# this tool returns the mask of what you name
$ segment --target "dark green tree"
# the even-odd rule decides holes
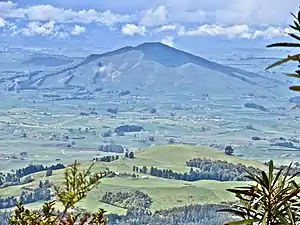
[[[48,177],[52,175],[53,173],[53,171],[50,167],[46,172],[46,177]]]
[[[134,153],[131,151],[129,154],[129,158],[132,159],[134,158]]]

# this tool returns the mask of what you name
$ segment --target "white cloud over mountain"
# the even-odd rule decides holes
[[[171,36],[167,36],[161,40],[161,44],[162,43],[171,47],[173,47],[174,43],[174,38]]]
[[[122,33],[125,35],[133,36],[134,35],[145,35],[146,29],[144,26],[138,26],[134,24],[127,24],[122,27]]]
[[[212,0],[208,1],[196,0],[155,0],[151,1],[141,0],[129,0],[128,4],[114,0],[104,3],[101,9],[97,8],[96,0],[88,3],[79,3],[83,6],[86,5],[85,9],[72,9],[76,2],[69,0],[70,4],[69,6],[65,0],[65,7],[46,4],[33,4],[25,7],[12,1],[0,2],[0,32],[9,32],[14,35],[34,36],[32,35],[63,37],[81,35],[96,27],[88,28],[88,25],[108,27],[110,32],[121,31],[124,35],[135,36],[156,35],[160,33],[166,33],[164,41],[169,40],[170,44],[173,35],[184,36],[223,36],[231,38],[269,38],[286,35],[288,24],[292,22],[289,13],[297,9],[299,5],[296,0],[287,0],[283,1],[277,0]]]

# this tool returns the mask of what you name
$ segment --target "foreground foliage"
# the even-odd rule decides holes
[[[91,174],[91,171],[93,164],[89,167],[87,171],[80,171],[78,162],[76,162],[66,169],[64,175],[64,182],[59,186],[54,186],[56,198],[54,201],[45,203],[40,211],[32,211],[25,208],[22,202],[19,203],[16,208],[10,216],[9,220],[9,224],[14,225],[58,225],[92,224],[105,225],[107,221],[104,216],[105,211],[101,209],[94,213],[84,212],[74,210],[77,203],[87,196],[87,193],[97,186],[100,180],[108,175],[109,171]],[[63,205],[63,211],[61,212],[56,209],[55,204],[59,203]]]
[[[290,28],[296,33],[288,33],[289,36],[293,38],[293,39],[297,41],[293,43],[285,43],[287,42],[281,43],[276,43],[266,46],[269,47],[290,47],[295,48],[300,47],[300,36],[297,35],[297,33],[300,33],[300,11],[299,9],[297,16],[292,13],[292,17],[293,16],[295,20],[293,25],[290,25]],[[281,60],[276,62],[268,67],[266,68],[268,69],[284,64],[291,61],[298,62],[300,63],[300,55],[299,53],[294,55],[289,55],[285,58]],[[300,78],[300,70],[298,69],[293,73],[287,74],[287,76],[298,78]],[[300,91],[300,86],[290,86],[290,90],[296,91]],[[298,67],[300,68],[300,64]]]
[[[177,207],[170,209],[164,210],[160,210],[153,213],[141,210],[133,209],[134,210],[129,209],[125,215],[109,214],[105,214],[108,219],[107,225],[220,225],[229,220],[228,214],[224,213],[219,213],[216,217],[216,210],[221,209],[221,205],[206,205],[198,204],[196,205],[189,205],[181,207]],[[0,225],[8,225],[8,219],[10,215],[10,212],[0,212]]]
[[[274,171],[273,161],[270,161],[268,174],[263,171],[259,174],[251,173],[247,176],[254,184],[247,187],[243,187],[232,189],[228,189],[229,192],[234,193],[239,200],[239,204],[234,204],[228,209],[223,209],[218,211],[230,213],[242,219],[240,221],[228,223],[230,225],[241,224],[250,225],[254,224],[271,225],[293,225],[300,224],[300,186],[293,180],[299,173],[292,174],[294,176],[289,176],[292,163],[285,171],[282,169],[276,174]]]

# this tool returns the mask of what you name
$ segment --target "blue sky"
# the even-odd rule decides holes
[[[296,13],[300,4],[297,0],[173,0],[120,0],[87,0],[83,1],[75,0],[19,0],[17,1],[0,1],[0,40],[13,43],[45,43],[53,45],[57,43],[72,43],[76,45],[95,48],[112,49],[126,45],[134,45],[146,41],[159,41],[171,46],[194,50],[197,48],[201,49],[210,45],[216,46],[231,43],[239,43],[238,45],[256,46],[286,38],[286,32],[290,31],[288,26],[292,21],[291,12]]]

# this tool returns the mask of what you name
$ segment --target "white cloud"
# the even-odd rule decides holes
[[[247,25],[242,25],[224,26],[213,24],[215,25],[209,25],[205,24],[207,25],[202,25],[195,29],[190,30],[182,29],[178,32],[179,37],[180,36],[225,36],[231,38],[236,38],[234,37],[242,38],[253,39],[261,37],[264,38],[271,38],[279,36],[285,36],[287,32],[291,32],[291,29],[287,28],[273,27],[268,27],[264,29],[257,29],[259,30],[252,29]]]
[[[142,17],[140,23],[141,24],[145,26],[150,26],[148,27],[163,25],[167,23],[168,21],[168,13],[165,7],[164,6],[160,6],[156,8],[157,9],[152,8],[142,12]]]
[[[36,22],[32,22],[28,23],[27,27],[22,29],[21,31],[23,35],[28,36],[36,36],[34,35],[49,36],[54,35],[55,29],[55,21],[50,21],[46,23],[43,24],[43,23],[35,21]]]
[[[170,25],[164,25],[160,27],[155,29],[155,32],[159,32],[170,31],[174,31],[180,28],[180,25],[168,24]]]
[[[85,32],[86,30],[86,28],[82,26],[76,24],[71,31],[71,34],[75,36]]]
[[[0,1],[0,26],[14,35],[18,34],[31,35],[38,35],[64,37],[71,35],[79,35],[87,31],[84,24],[93,23],[107,25],[110,31],[121,30],[126,35],[143,35],[150,34],[154,35],[161,32],[172,31],[180,36],[216,36],[250,38],[269,38],[285,35],[285,28],[292,20],[290,13],[296,10],[300,4],[295,0],[211,0],[207,1],[191,0],[154,0],[150,1],[142,0],[129,0],[128,4],[121,5],[114,0],[101,4],[102,11],[93,9],[95,3],[92,1],[83,2],[78,5],[90,7],[85,9],[76,9],[68,8],[73,4],[68,4],[71,0],[59,1],[67,5],[63,9],[61,6],[46,4],[42,4],[22,6],[15,1]],[[20,24],[29,24],[23,29]],[[53,24],[53,31],[51,32],[51,24]],[[197,27],[193,29],[190,27]],[[73,0],[74,3],[78,2]]]
[[[2,28],[6,26],[6,22],[1,16],[0,18],[0,28]]]
[[[256,30],[253,34],[252,38],[254,38],[263,37],[268,39],[277,36],[283,36],[288,35],[286,34],[293,31],[289,28],[285,28],[285,29],[278,27],[268,27],[267,29],[263,30]]]
[[[46,36],[52,38],[54,37],[65,38],[69,36],[69,34],[67,30],[64,25],[58,24],[54,21],[53,20],[51,21],[44,23],[37,21],[28,22],[27,27],[19,29],[15,31],[15,35],[19,33],[20,33],[25,36]]]
[[[140,35],[145,35],[146,30],[145,26],[138,26],[134,24],[127,24],[123,26],[122,29],[123,34],[126,35],[132,36],[137,34]]]
[[[299,2],[295,0],[284,0],[286,1],[278,0],[228,0],[226,5],[223,7],[219,7],[216,11],[216,23],[229,24],[238,23],[242,23],[251,26],[261,25],[266,26],[281,26],[289,24],[291,20],[290,12],[293,12],[299,8]]]
[[[238,25],[225,27],[217,25],[206,25],[208,24],[200,26],[197,29],[193,30],[186,31],[184,30],[180,32],[179,31],[179,35],[192,36],[219,36],[238,37],[245,37],[250,32],[250,28],[246,25]]]
[[[174,38],[171,36],[167,36],[161,40],[161,44],[162,43],[171,47],[175,46],[174,45]]]
[[[7,18],[21,18],[32,21],[48,21],[52,20],[61,23],[95,23],[101,23],[110,26],[116,23],[129,21],[131,19],[130,15],[122,15],[114,13],[109,10],[102,12],[98,11],[94,9],[84,10],[78,10],[78,11],[71,9],[58,8],[51,5],[36,5],[25,8],[18,8],[17,4],[10,1],[6,2],[0,2],[0,16]]]
[[[221,24],[225,25],[246,24],[249,26],[286,26],[292,22],[290,14],[292,12],[296,13],[298,11],[299,1],[295,0],[221,0],[210,0],[206,1],[202,0],[154,0],[150,1],[145,1],[144,7],[153,7],[156,5],[163,5],[168,12],[168,23],[179,21],[182,23],[187,22],[202,24]],[[138,2],[142,0],[134,0]]]

